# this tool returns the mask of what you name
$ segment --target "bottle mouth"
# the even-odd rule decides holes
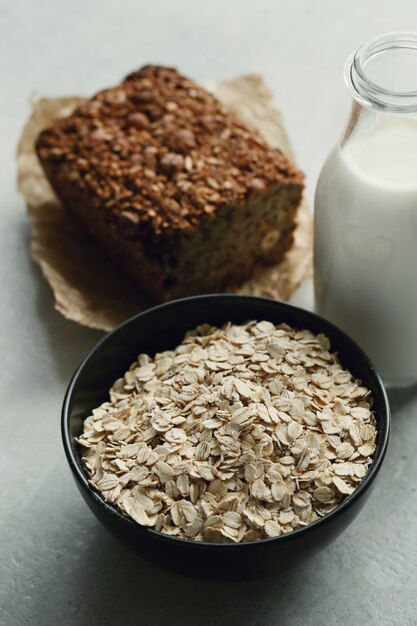
[[[417,112],[417,33],[409,32],[393,32],[376,37],[366,42],[353,53],[346,62],[344,73],[345,81],[352,96],[362,105],[368,108],[393,113],[412,113]]]

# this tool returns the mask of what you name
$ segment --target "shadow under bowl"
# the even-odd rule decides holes
[[[219,580],[251,579],[275,574],[319,551],[331,542],[351,523],[365,503],[370,493],[386,452],[390,427],[390,411],[385,389],[373,365],[362,351],[348,336],[331,324],[313,313],[284,303],[262,298],[234,295],[220,294],[193,297],[174,301],[155,307],[128,320],[104,337],[85,358],[74,373],[65,396],[62,412],[62,435],[66,456],[81,495],[97,518],[115,537],[150,561],[173,572],[196,578]],[[367,475],[353,493],[329,514],[312,524],[276,538],[247,543],[231,544],[208,543],[172,537],[139,525],[119,512],[117,508],[109,504],[91,487],[83,470],[79,446],[76,441],[82,430],[83,421],[95,408],[108,399],[108,392],[114,381],[125,373],[141,352],[153,355],[157,352],[175,348],[182,340],[187,331],[202,323],[220,326],[227,322],[242,323],[249,320],[267,320],[276,324],[284,322],[298,328],[326,334],[331,341],[332,351],[337,351],[342,364],[372,392],[377,429],[376,451]]]

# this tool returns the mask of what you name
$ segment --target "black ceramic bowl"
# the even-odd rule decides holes
[[[147,559],[169,570],[193,577],[215,579],[247,579],[273,574],[301,560],[323,548],[337,537],[352,521],[366,502],[385,455],[389,435],[390,417],[388,400],[380,378],[365,354],[340,330],[314,314],[287,304],[266,299],[234,295],[207,295],[174,301],[151,309],[130,319],[104,337],[86,357],[77,369],[69,385],[64,401],[62,415],[62,436],[68,462],[82,496],[95,515],[112,534]],[[80,451],[75,439],[81,433],[83,420],[97,406],[107,399],[109,388],[116,379],[123,375],[139,353],[154,353],[174,347],[180,343],[186,331],[201,323],[220,325],[228,321],[240,324],[250,319],[267,320],[276,323],[285,322],[293,326],[327,334],[334,350],[338,351],[343,364],[372,391],[378,431],[376,453],[368,473],[356,490],[328,515],[310,525],[273,539],[237,544],[217,544],[174,538],[144,527],[125,517],[113,506],[106,503],[99,494],[90,487],[81,465]]]

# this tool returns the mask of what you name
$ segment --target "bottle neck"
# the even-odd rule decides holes
[[[362,107],[371,111],[386,113],[393,115],[408,115],[417,113],[417,33],[403,33],[399,32],[382,35],[363,44],[348,60],[345,67],[345,81],[353,97]]]

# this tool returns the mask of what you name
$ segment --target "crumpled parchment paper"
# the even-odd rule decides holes
[[[26,201],[33,223],[31,243],[31,254],[34,261],[38,263],[55,296],[55,307],[65,317],[85,326],[108,331],[124,320],[154,304],[147,294],[141,292],[137,284],[125,275],[68,213],[64,209],[54,194],[41,168],[34,150],[34,143],[39,131],[54,118],[68,114],[83,99],[76,97],[44,98],[34,103],[33,112],[24,129],[18,145],[17,161],[18,177],[18,189]],[[292,159],[292,151],[279,112],[274,104],[270,93],[259,75],[247,75],[230,81],[205,83],[205,87],[211,90],[226,105],[236,110],[243,120],[258,128],[271,145],[278,147]],[[294,245],[281,263],[276,266],[258,271],[254,277],[242,285],[231,285],[228,291],[287,300],[306,277],[311,275],[313,230],[311,213],[304,202],[299,211]]]

